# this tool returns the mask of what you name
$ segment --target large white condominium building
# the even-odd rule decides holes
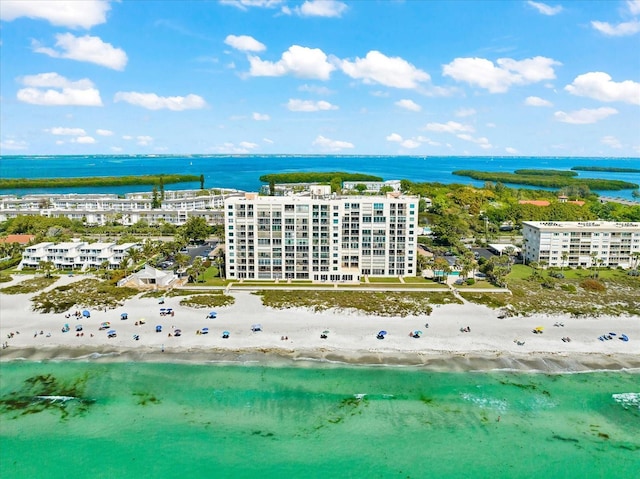
[[[416,276],[416,246],[418,211],[418,197],[349,196],[345,197],[323,196],[276,197],[247,194],[243,197],[230,198],[225,201],[226,273],[229,279],[262,279],[305,280],[324,282],[359,281],[362,276]]]
[[[131,243],[120,244],[112,243],[90,243],[79,241],[62,243],[44,242],[29,246],[25,250],[21,261],[17,269],[30,268],[39,268],[42,262],[51,262],[56,269],[84,270],[92,268],[100,268],[105,266],[109,269],[115,269],[120,267],[124,259],[130,254],[130,250],[140,248],[139,244]]]
[[[209,189],[211,190],[183,190],[165,191],[160,208],[153,208],[153,200],[151,192],[128,193],[121,197],[115,194],[32,194],[21,197],[13,195],[0,195],[0,222],[22,215],[35,215],[51,217],[64,217],[74,220],[78,220],[90,225],[102,225],[113,222],[129,226],[141,221],[151,224],[168,223],[178,226],[182,225],[191,217],[203,217],[208,224],[223,224],[222,211],[224,200],[227,196],[241,194],[236,190]]]
[[[568,267],[579,267],[604,266],[628,268],[637,267],[640,253],[640,223],[592,221],[590,222],[523,222],[523,252],[526,262],[543,262],[550,266]]]

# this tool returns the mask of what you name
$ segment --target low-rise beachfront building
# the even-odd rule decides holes
[[[382,188],[385,187],[391,188],[391,191],[399,192],[401,187],[401,180],[388,180],[386,181],[343,181],[342,186],[343,190],[352,191],[358,191],[359,185],[363,185],[366,189],[362,193],[379,193]]]
[[[104,243],[100,242],[90,243],[79,241],[60,243],[44,242],[29,246],[24,250],[21,261],[17,268],[19,270],[26,268],[39,268],[43,262],[51,262],[56,269],[67,270],[84,270],[106,266],[109,269],[116,269],[120,267],[124,258],[128,257],[131,249],[140,248],[140,244],[132,243],[119,244],[113,243]]]
[[[526,263],[534,262],[556,267],[588,267],[597,266],[631,268],[637,267],[640,254],[640,223],[634,222],[613,222],[599,221],[577,222],[533,222],[523,222],[523,255]]]
[[[273,196],[259,196],[255,193],[249,193],[242,197],[229,198],[225,201],[226,273],[228,279],[269,280],[308,280],[320,282],[357,282],[363,277],[415,276],[418,211],[418,198],[398,195],[376,196],[351,196],[319,195],[285,197]]]
[[[223,224],[223,213],[224,199],[230,196],[244,194],[238,190],[222,189],[210,189],[208,190],[187,190],[165,191],[160,208],[153,208],[153,198],[150,192],[128,193],[121,197],[115,194],[36,194],[19,197],[15,195],[0,195],[0,222],[23,215],[36,215],[50,217],[65,217],[71,220],[77,220],[90,225],[103,225],[114,222],[127,226],[143,221],[151,225],[166,223],[181,227],[190,217],[201,217],[210,225]]]

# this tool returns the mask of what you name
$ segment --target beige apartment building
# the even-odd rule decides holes
[[[243,197],[228,198],[225,202],[226,272],[229,279],[268,280],[310,280],[316,282],[358,282],[363,276],[416,276],[416,248],[418,213],[418,198],[390,194],[386,196],[338,196],[322,194],[303,196],[260,196],[251,192]]]
[[[637,267],[640,254],[640,223],[622,222],[589,221],[587,222],[523,222],[523,255],[526,262],[537,262],[556,267],[580,267],[603,266],[629,268]]]

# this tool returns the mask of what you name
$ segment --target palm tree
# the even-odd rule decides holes
[[[222,279],[226,277],[225,265],[226,265],[225,251],[223,247],[220,247],[216,253],[214,261],[218,269],[218,273],[220,278]]]
[[[592,275],[595,279],[596,275],[596,269],[597,253],[595,252],[591,252],[590,254],[590,258],[592,270],[593,271]]]
[[[55,268],[55,264],[51,261],[47,261],[43,260],[41,261],[40,261],[38,266],[42,271],[46,279],[47,278],[51,278],[52,274],[52,272]]]
[[[203,262],[201,258],[195,258],[191,266],[188,271],[189,271],[189,275],[192,277],[194,282],[196,283],[199,281],[199,277],[201,273],[205,270],[205,267]]]
[[[562,264],[561,271],[566,264],[569,257],[569,256],[568,252],[564,251],[561,254]]]

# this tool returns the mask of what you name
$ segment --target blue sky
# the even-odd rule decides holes
[[[185,154],[189,153],[435,155],[640,157],[640,0],[572,1],[449,1],[225,0],[217,1],[1,0],[0,5],[0,154]]]

